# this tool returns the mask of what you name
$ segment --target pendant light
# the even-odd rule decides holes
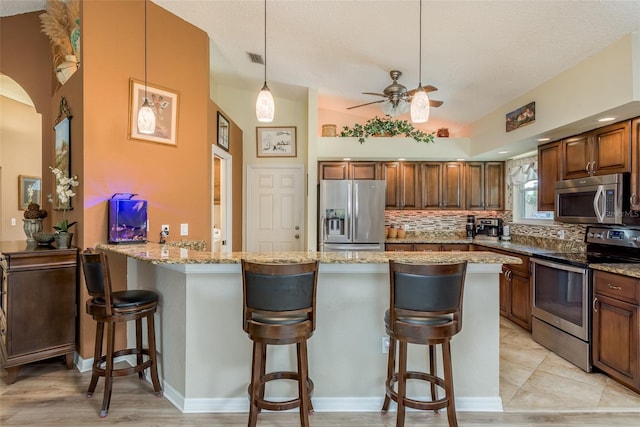
[[[267,63],[266,41],[267,33],[266,27],[267,21],[266,6],[267,0],[265,0],[264,3],[264,84],[258,96],[256,103],[256,115],[259,122],[272,122],[274,117],[275,107],[273,97],[267,85],[266,71]]]
[[[417,89],[412,98],[411,105],[411,121],[414,123],[424,123],[428,121],[430,108],[429,99],[424,89],[421,84],[421,62],[422,54],[421,50],[422,40],[422,0],[420,0],[420,16],[419,23],[420,21],[419,34],[419,84]]]
[[[145,20],[144,25],[144,64],[145,84],[144,101],[142,107],[139,109],[137,122],[139,134],[152,134],[155,132],[156,122],[155,114],[149,102],[147,92],[147,0],[143,1],[145,6],[144,13]]]

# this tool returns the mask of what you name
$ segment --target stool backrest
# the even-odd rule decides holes
[[[427,315],[440,315],[453,314],[461,319],[464,284],[467,262],[449,264],[408,264],[396,262],[389,260],[390,272],[391,294],[390,298],[392,318],[396,318],[393,314],[396,309],[421,312]]]
[[[89,295],[95,298],[104,298],[105,303],[107,310],[107,314],[111,315],[111,287],[110,276],[107,258],[105,254],[101,252],[98,253],[89,250],[81,252],[80,256],[81,264],[83,269],[85,282]]]
[[[300,312],[307,313],[314,328],[315,324],[315,312],[317,281],[318,261],[296,264],[269,264],[255,263],[243,260],[242,265],[244,312],[246,321],[251,312]]]

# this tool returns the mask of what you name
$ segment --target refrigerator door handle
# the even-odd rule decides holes
[[[353,242],[353,237],[352,235],[353,231],[352,223],[353,217],[352,194],[352,182],[348,180],[347,188],[348,188],[347,195],[348,193],[347,204],[347,217],[345,220],[345,226],[347,229],[345,234],[349,242]]]
[[[321,235],[321,242],[323,245],[326,241],[326,224],[325,217],[323,214],[320,219]]]
[[[352,241],[355,242],[358,237],[357,233],[358,231],[358,227],[359,205],[359,187],[357,183],[353,183],[353,195],[354,205],[353,224],[354,222],[353,231],[353,237]]]

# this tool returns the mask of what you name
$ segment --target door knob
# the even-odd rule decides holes
[[[295,236],[295,239],[299,239],[299,234],[295,234],[294,238]]]
[[[300,227],[299,226],[295,226],[294,228],[295,230],[299,230]]]

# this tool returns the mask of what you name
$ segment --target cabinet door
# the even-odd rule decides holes
[[[638,306],[610,298],[596,292],[593,304],[593,344],[592,348],[594,365],[608,374],[626,384],[633,387],[637,390],[640,385],[640,374],[638,366],[640,353],[639,342],[640,334],[639,325],[640,319]]]
[[[406,209],[416,209],[420,207],[419,200],[419,164],[415,162],[400,162],[401,173],[400,192],[401,192],[400,203],[401,208]]]
[[[538,211],[555,211],[555,182],[562,179],[561,159],[562,159],[561,151],[562,147],[561,142],[557,141],[552,143],[543,145],[538,147]]]
[[[509,278],[510,271],[508,267],[503,265],[501,273],[499,279],[499,290],[500,294],[499,299],[499,309],[501,315],[508,318],[508,308],[510,305],[510,283]]]
[[[380,179],[380,162],[351,162],[349,166],[349,175],[350,179],[357,180],[373,180]]]
[[[466,162],[466,168],[465,172],[466,176],[465,181],[465,186],[466,208],[472,210],[480,210],[485,209],[484,191],[485,185],[484,178],[485,180],[485,173],[484,162]]]
[[[390,244],[388,242],[385,246],[385,250],[388,251],[413,251],[413,244],[408,244],[394,243]]]
[[[570,179],[589,176],[588,167],[591,161],[591,147],[589,133],[585,133],[562,141],[563,146],[562,150],[563,158],[563,179]]]
[[[626,121],[599,128],[592,132],[592,164],[591,168],[593,173],[599,175],[617,173],[630,172],[631,168],[629,163],[630,155],[630,126],[628,121]]]
[[[484,208],[488,210],[504,210],[504,193],[505,189],[504,182],[504,162],[486,162],[484,166]]]
[[[460,162],[445,162],[443,165],[444,169],[443,180],[443,190],[442,207],[446,209],[464,209],[464,195],[463,191],[464,185],[464,163]]]
[[[510,306],[508,307],[509,317],[513,322],[530,331],[531,329],[531,291],[529,275],[525,275],[516,271],[512,270],[509,276],[510,286]]]
[[[632,150],[631,169],[631,209],[635,211],[640,210],[640,118],[635,118],[631,124],[631,146]]]
[[[441,251],[441,245],[439,244],[414,244],[414,251],[427,252],[437,252]]]
[[[349,166],[349,162],[320,162],[319,164],[318,173],[319,179],[330,180],[343,180],[348,179]]]
[[[386,182],[386,190],[385,207],[388,209],[400,209],[400,193],[399,189],[401,176],[400,171],[400,162],[386,162],[382,164],[383,176]]]
[[[442,202],[442,187],[443,165],[441,162],[422,162],[420,166],[421,190],[421,207],[424,209],[440,209]]]

